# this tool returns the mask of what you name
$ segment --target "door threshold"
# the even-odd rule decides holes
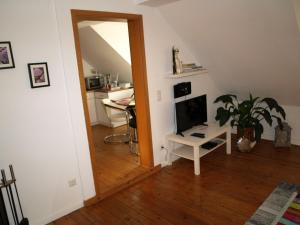
[[[117,193],[141,181],[145,179],[154,174],[155,174],[161,170],[161,165],[159,165],[152,168],[148,169],[147,169],[136,176],[130,177],[132,178],[123,181],[119,183],[119,184],[112,188],[99,194],[92,198],[85,201],[84,202],[84,206],[89,206],[97,203],[104,199]],[[101,185],[100,183],[99,186]]]

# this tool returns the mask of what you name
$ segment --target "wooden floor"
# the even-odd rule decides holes
[[[56,221],[51,225],[80,225],[100,224],[107,225],[122,225],[126,224],[137,225],[226,225],[242,225],[273,190],[281,180],[300,184],[300,147],[293,147],[289,149],[274,149],[272,143],[264,141],[254,148],[253,153],[240,153],[233,149],[232,155],[226,156],[224,146],[201,159],[201,176],[193,176],[193,165],[191,161],[181,159],[175,162],[172,166],[164,168],[160,172],[145,180],[92,206],[83,208]]]
[[[133,179],[146,171],[146,169],[139,166],[139,159],[137,155],[130,152],[129,144],[104,144],[104,137],[113,133],[122,133],[126,132],[126,126],[122,126],[114,129],[100,125],[92,126],[93,130],[95,150],[96,165],[97,181],[99,185],[99,193],[102,195]]]

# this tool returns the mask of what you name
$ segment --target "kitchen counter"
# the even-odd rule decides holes
[[[120,91],[131,89],[133,89],[133,87],[128,87],[130,88],[125,88],[111,89],[113,90],[109,89],[104,89],[106,88],[99,89],[89,90],[86,92],[99,92],[108,93]]]

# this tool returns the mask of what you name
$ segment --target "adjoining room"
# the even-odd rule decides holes
[[[81,52],[86,89],[87,102],[91,127],[92,127],[95,151],[96,167],[96,171],[98,178],[100,193],[103,194],[124,183],[128,182],[128,177],[132,174],[137,174],[139,170],[143,170],[139,165],[139,158],[135,108],[134,91],[131,68],[131,60],[128,29],[128,25],[126,21],[122,22],[96,21],[83,21],[78,23]]]

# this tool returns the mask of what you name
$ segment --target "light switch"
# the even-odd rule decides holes
[[[68,181],[69,188],[70,187],[72,187],[76,185],[77,183],[76,179],[75,178],[73,179]]]
[[[162,99],[161,90],[157,90],[157,101],[159,101],[159,103]]]

